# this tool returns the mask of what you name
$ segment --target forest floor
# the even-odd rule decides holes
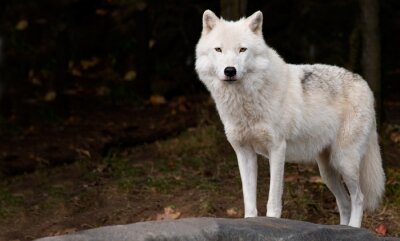
[[[0,184],[0,241],[18,240],[22,241],[47,236],[64,234],[101,226],[152,220],[173,219],[191,217],[223,217],[238,218],[243,217],[243,209],[241,185],[235,154],[226,139],[212,103],[207,99],[200,104],[181,99],[159,106],[148,106],[147,112],[139,111],[131,119],[142,117],[142,121],[131,126],[128,118],[125,124],[111,123],[109,119],[91,117],[90,121],[79,121],[87,124],[94,123],[97,127],[101,121],[113,131],[98,127],[99,133],[115,136],[104,140],[94,134],[94,129],[82,132],[83,140],[71,148],[70,143],[64,143],[65,147],[80,155],[70,157],[74,160],[48,168],[46,160],[40,165],[36,165],[32,172],[4,177]],[[334,197],[322,182],[315,165],[288,164],[285,173],[285,187],[283,201],[283,217],[323,224],[337,224],[339,219]],[[400,165],[398,161],[400,149],[396,142],[398,128],[389,126],[381,138],[387,180],[385,197],[381,206],[376,212],[364,214],[363,227],[383,235],[400,237]],[[259,158],[258,208],[261,216],[265,214],[269,179],[268,174],[268,160]],[[78,144],[89,142],[93,139],[102,143],[101,147],[94,145],[88,145],[81,148]],[[50,140],[56,147],[44,148],[36,147],[35,149],[58,152],[57,142]],[[138,134],[142,129],[149,133],[157,129],[152,139],[148,134]],[[116,112],[105,116],[126,118]],[[134,141],[134,137],[144,141],[145,145]],[[17,153],[9,156],[23,158]],[[73,125],[71,119],[66,125]],[[149,113],[150,117],[146,119],[145,114]],[[118,146],[117,142],[125,143]],[[180,116],[177,120],[174,116]]]

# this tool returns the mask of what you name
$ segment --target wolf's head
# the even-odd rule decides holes
[[[220,19],[210,10],[206,10],[203,15],[203,28],[201,36],[196,48],[196,70],[201,80],[205,83],[207,87],[235,82],[240,82],[244,79],[248,79],[254,73],[259,73],[261,69],[265,69],[268,64],[268,58],[266,58],[266,51],[267,47],[262,36],[262,27],[263,15],[259,10],[249,17],[240,19],[239,21],[231,22]]]

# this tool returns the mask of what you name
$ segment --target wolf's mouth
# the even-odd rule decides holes
[[[224,79],[224,81],[229,82],[233,82],[237,81],[237,78],[233,77],[228,77]]]

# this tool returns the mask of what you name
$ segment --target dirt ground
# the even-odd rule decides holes
[[[31,136],[43,131],[50,136],[46,145],[52,144],[55,148],[37,146],[31,149],[36,155],[29,155],[24,152],[6,153],[12,160],[27,158],[44,161],[28,169],[10,167],[6,170],[25,170],[25,174],[10,175],[14,172],[4,172],[4,177],[0,184],[0,241],[31,240],[40,237],[63,234],[106,225],[122,224],[143,221],[205,216],[239,218],[243,216],[243,208],[240,178],[234,153],[226,139],[212,103],[206,98],[197,104],[185,99],[176,99],[160,106],[147,106],[135,115],[128,117],[126,110],[104,113],[102,118],[96,115],[89,118],[77,114],[80,124],[85,123],[88,128],[78,136],[61,138],[66,141],[63,145],[68,147],[69,142],[76,144],[63,153],[74,153],[68,161],[51,165],[53,158],[45,157],[42,150],[52,150],[55,154],[60,146],[55,142],[58,132],[50,128],[43,128],[27,133],[24,138],[32,142]],[[337,224],[339,220],[334,198],[320,179],[316,166],[288,164],[285,173],[285,184],[283,217],[325,224]],[[400,149],[390,138],[396,129],[391,127],[382,140],[387,178],[387,186],[386,195],[381,207],[375,212],[364,215],[363,226],[374,233],[379,225],[378,233],[384,233],[388,236],[400,236],[400,166],[398,160]],[[268,188],[268,161],[260,157],[259,162],[258,208],[261,216],[265,214]],[[109,121],[116,116],[121,119],[125,118],[125,125]],[[140,134],[141,125],[147,125],[146,133],[159,128],[151,134]],[[102,135],[106,134],[111,137],[103,139],[99,136],[98,129]],[[65,127],[79,125],[66,122]],[[70,132],[71,136],[77,135],[77,132]],[[19,144],[16,139],[11,145]],[[8,150],[3,145],[0,150]],[[142,119],[140,123],[133,122]]]

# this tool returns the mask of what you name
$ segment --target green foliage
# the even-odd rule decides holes
[[[388,204],[397,206],[400,211],[400,169],[398,168],[390,168],[386,170],[387,179],[386,190],[386,195],[388,198],[386,199]]]
[[[60,185],[54,185],[47,187],[47,188],[45,192],[46,194],[47,195],[52,198],[57,199],[64,199],[66,196],[65,191],[65,187]]]
[[[111,175],[118,186],[125,190],[155,190],[159,192],[169,192],[178,188],[195,188],[204,190],[215,191],[218,189],[219,181],[220,176],[226,174],[220,172],[221,166],[224,168],[236,168],[236,163],[232,151],[230,152],[231,162],[225,162],[226,157],[218,154],[221,147],[220,142],[225,140],[222,133],[217,130],[215,126],[209,126],[198,128],[190,129],[179,136],[170,140],[162,141],[140,147],[134,148],[132,156],[143,155],[143,149],[156,153],[158,159],[154,161],[137,159],[132,157],[121,156],[116,154],[111,154],[103,160],[108,167]],[[209,163],[214,163],[211,167]]]
[[[21,210],[24,204],[24,198],[23,196],[9,193],[7,190],[1,189],[0,190],[0,218],[5,218],[16,213]]]
[[[103,160],[96,162],[86,159],[73,164],[48,170],[44,169],[23,177],[11,179],[19,185],[34,180],[28,191],[22,192],[9,191],[9,183],[0,183],[0,220],[5,223],[22,215],[41,215],[47,219],[60,209],[78,219],[73,213],[80,213],[88,211],[85,222],[95,223],[100,214],[112,219],[111,223],[119,223],[121,215],[131,222],[131,216],[135,216],[135,220],[150,219],[164,207],[171,206],[183,215],[196,216],[241,217],[243,213],[241,185],[235,156],[221,129],[214,125],[192,128],[173,138],[109,153]],[[293,219],[329,224],[337,224],[339,220],[334,197],[318,177],[318,167],[289,164],[285,168],[285,181],[283,217]],[[365,226],[373,231],[377,224],[383,222],[388,225],[391,235],[398,235],[399,229],[396,223],[400,209],[400,168],[386,168],[387,180],[386,192],[383,206],[373,214],[366,213],[364,219]],[[268,195],[269,172],[267,159],[259,158],[258,201],[260,214],[265,213],[265,205]],[[122,215],[116,211],[118,218],[112,218],[113,212],[119,208],[124,209]],[[105,225],[101,221],[95,225]]]

